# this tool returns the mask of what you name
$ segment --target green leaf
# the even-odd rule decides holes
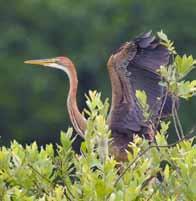
[[[50,144],[45,147],[39,147],[35,142],[24,147],[15,141],[12,142],[10,147],[0,147],[0,200],[5,201],[9,200],[46,201],[61,201],[74,200],[84,201],[88,200],[99,201],[119,201],[123,200],[127,201],[148,200],[151,195],[152,200],[192,200],[196,199],[195,183],[196,179],[196,167],[195,163],[196,153],[196,147],[193,142],[194,139],[186,139],[175,145],[169,146],[166,138],[170,122],[161,122],[161,128],[155,137],[156,143],[152,143],[136,135],[133,140],[129,145],[128,161],[120,162],[115,160],[113,156],[109,154],[111,137],[107,122],[102,110],[107,103],[102,103],[100,94],[92,92],[91,97],[88,103],[90,108],[85,135],[85,141],[81,142],[81,154],[76,154],[72,147],[74,140],[72,133],[73,129],[68,129],[67,133],[61,132],[60,139],[62,145],[57,145],[57,150]],[[196,80],[176,82],[185,96],[195,90],[196,86]],[[136,94],[139,102],[142,106],[144,110],[148,110],[147,101],[147,97],[144,91],[137,91]],[[159,183],[156,177],[159,172],[163,177],[163,181]],[[121,153],[122,149],[116,150]],[[169,69],[167,73],[172,74]]]
[[[170,175],[170,168],[168,164],[166,164],[164,171],[164,179],[167,183],[168,182]]]
[[[167,35],[161,30],[160,32],[157,32],[157,34],[161,41],[161,44],[167,47],[171,54],[177,54],[174,45],[173,47],[174,43],[173,41],[172,43],[172,41],[168,39]]]
[[[143,110],[143,113],[145,120],[149,120],[148,119],[150,116],[149,109],[149,105],[147,103],[147,96],[144,90],[140,91],[142,90],[136,90],[136,97],[140,105],[142,110]]]
[[[71,128],[69,128],[67,132],[68,133],[63,133],[65,132],[61,131],[60,138],[61,143],[63,146],[63,147],[67,149],[68,147],[69,149],[72,144],[72,140],[71,140],[73,129]]]
[[[161,121],[161,127],[160,131],[161,135],[166,135],[169,128],[169,126],[171,122],[169,121],[167,122]]]
[[[175,63],[177,71],[179,78],[180,79],[181,79],[187,75],[193,68],[194,63],[195,65],[195,61],[192,56],[193,55],[187,56],[185,55],[187,54],[183,55],[181,58],[178,54],[175,58]]]
[[[196,80],[192,80],[194,81],[182,81],[178,83],[177,88],[177,95],[182,98],[187,99],[188,99],[193,96],[196,95]]]

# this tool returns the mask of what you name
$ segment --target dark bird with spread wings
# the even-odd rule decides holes
[[[115,52],[110,57],[107,65],[111,82],[112,92],[112,102],[108,118],[108,125],[112,132],[113,141],[111,147],[111,153],[115,156],[116,160],[121,161],[126,160],[127,156],[125,150],[128,149],[128,144],[133,140],[133,136],[136,135],[142,136],[151,141],[153,141],[156,129],[157,119],[165,118],[171,114],[172,106],[172,99],[169,95],[165,97],[166,93],[166,89],[159,84],[161,77],[157,71],[161,65],[168,65],[170,57],[168,49],[162,45],[157,37],[153,36],[151,32],[147,32],[124,44]],[[76,98],[77,94],[78,82],[76,69],[72,61],[66,57],[56,57],[51,59],[31,60],[25,61],[25,63],[34,64],[60,69],[64,71],[68,75],[70,86],[67,102],[68,111],[72,123],[76,131],[80,136],[84,137],[86,126],[86,119],[79,111]],[[147,95],[149,108],[152,114],[150,119],[146,120],[144,117],[143,112],[136,97],[136,90],[144,90]]]

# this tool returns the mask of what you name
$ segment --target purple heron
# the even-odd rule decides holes
[[[170,57],[168,49],[160,43],[159,39],[150,32],[148,32],[138,36],[131,41],[125,43],[115,52],[109,58],[107,65],[111,83],[112,93],[112,102],[108,118],[108,125],[112,132],[113,141],[111,151],[117,160],[126,160],[126,154],[125,149],[127,149],[129,144],[133,139],[133,135],[138,135],[143,136],[150,141],[154,140],[155,130],[155,126],[158,116],[161,118],[165,118],[171,114],[172,102],[172,98],[168,95],[165,99],[165,87],[158,84],[162,78],[157,71],[161,65],[168,65]],[[70,87],[67,102],[67,107],[71,121],[77,133],[83,137],[86,129],[86,119],[80,112],[77,105],[77,98],[78,80],[75,66],[69,58],[65,57],[55,57],[55,58],[36,60],[29,60],[24,63],[39,65],[59,69],[63,71],[68,75]],[[148,99],[148,104],[152,114],[151,119],[148,121],[144,120],[143,112],[139,104],[135,94],[137,89],[146,91]]]

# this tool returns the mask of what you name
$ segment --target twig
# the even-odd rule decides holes
[[[41,192],[42,194],[42,191],[48,195],[49,197],[49,192],[47,192],[43,187],[41,190],[39,184],[35,181],[33,181],[33,183],[36,187],[37,188],[37,192],[40,193]]]
[[[150,183],[152,179],[156,178],[156,176],[151,176],[148,178],[142,183],[141,190],[145,188],[143,187],[145,187]]]
[[[27,165],[37,174],[42,178],[45,180],[53,186],[53,185],[49,179],[43,175],[31,165],[29,164]]]
[[[166,90],[165,94],[162,98],[161,96],[161,99],[164,98],[162,103],[158,118],[156,124],[155,128],[157,132],[157,129],[159,125],[161,118],[164,107],[168,96],[168,90]]]
[[[155,189],[147,199],[146,201],[150,201],[153,196],[156,192],[159,187],[159,186],[156,188]]]
[[[176,108],[175,106],[174,110],[176,118],[179,128],[179,129],[181,133],[181,137],[184,137],[184,134],[181,122]]]
[[[114,186],[116,186],[120,180],[124,175],[131,167],[131,166],[137,162],[137,160],[138,160],[147,152],[152,148],[154,147],[158,147],[156,146],[150,146],[142,152],[128,165],[122,172],[119,176],[114,184]]]
[[[172,116],[174,124],[175,129],[179,140],[181,140],[181,136],[179,132],[176,120],[175,113],[175,102],[173,98],[172,99]]]
[[[148,197],[146,201],[150,201],[153,196],[156,192],[155,190],[154,190],[149,197]]]
[[[68,196],[66,191],[67,187],[65,190],[65,194],[66,198],[70,201],[72,201],[70,197]]]
[[[188,139],[194,136],[191,135],[191,136],[186,135],[184,138],[182,138],[178,141],[174,143],[167,145],[154,145],[150,146],[147,148],[142,152],[130,163],[128,165],[122,172],[119,176],[114,184],[114,186],[116,186],[120,180],[124,175],[131,167],[134,164],[144,155],[151,149],[154,148],[167,148],[172,147],[178,144],[186,139]]]
[[[53,187],[53,185],[49,179],[44,176],[31,165],[29,164],[26,165],[31,168],[35,173],[45,180]],[[35,182],[37,181],[34,181],[34,184],[38,187],[36,188],[40,189],[39,185]],[[48,195],[50,194],[43,188],[43,191]]]
[[[27,165],[37,174],[42,178],[48,182],[51,186],[52,187],[54,187],[53,183],[46,177],[43,175],[31,165],[29,164]],[[68,192],[69,192],[72,197],[73,197],[73,195],[67,186],[65,186]],[[68,196],[66,192],[65,191],[65,195],[69,201],[72,201],[70,197]],[[45,190],[44,191],[47,193]]]
[[[76,198],[75,197],[68,187],[66,186],[67,191],[71,196],[72,198]],[[66,196],[67,197],[68,197],[67,193]],[[70,197],[69,199],[71,200]]]

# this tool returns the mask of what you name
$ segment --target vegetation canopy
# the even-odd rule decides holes
[[[167,137],[174,134],[168,132],[170,121],[160,121],[160,129],[156,131],[155,142],[150,144],[147,140],[137,137],[135,137],[133,142],[129,145],[132,151],[128,153],[128,161],[120,164],[109,154],[111,138],[111,133],[106,122],[106,118],[109,106],[108,99],[103,102],[101,100],[101,94],[94,91],[90,91],[86,102],[88,107],[84,112],[88,115],[87,128],[85,134],[85,139],[81,146],[81,155],[77,154],[71,146],[76,138],[70,127],[66,133],[61,132],[60,138],[61,144],[56,148],[51,144],[39,148],[35,142],[24,147],[15,141],[11,142],[10,147],[0,147],[0,200],[7,201],[69,201],[123,201],[154,200],[158,201],[165,200],[171,201],[184,200],[196,200],[196,192],[195,188],[196,184],[196,147],[191,133],[185,135],[175,105],[172,110],[172,117],[177,135],[179,139],[176,143],[168,144]],[[196,61],[190,56],[178,56],[172,42],[167,37],[163,32],[158,32],[161,42],[168,47],[173,59],[169,66],[161,66],[159,72],[163,78],[160,84],[165,86],[167,89],[166,93],[172,95],[173,99],[180,98],[188,99],[195,95],[196,91],[196,80],[190,81],[185,80],[185,76],[193,69]],[[144,112],[145,119],[150,118],[150,112],[147,103],[147,97],[144,91],[137,91],[136,95]]]

